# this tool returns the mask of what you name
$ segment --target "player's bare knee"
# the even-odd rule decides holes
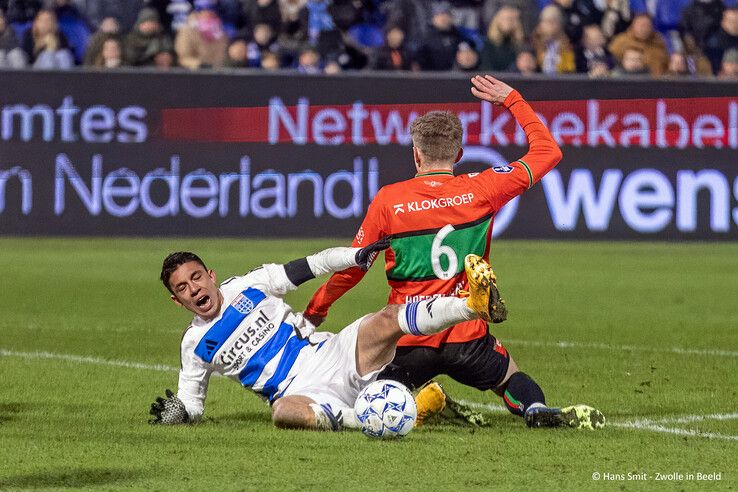
[[[292,428],[304,428],[309,426],[309,420],[302,414],[305,412],[296,412],[295,405],[286,400],[278,399],[272,404],[272,422],[276,427],[285,429]]]

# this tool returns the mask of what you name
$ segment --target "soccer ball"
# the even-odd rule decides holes
[[[370,384],[361,391],[354,405],[355,412],[363,433],[370,437],[384,439],[389,438],[402,437],[411,431],[415,423],[417,415],[417,410],[414,398],[410,391],[401,383],[390,380],[379,380]]]

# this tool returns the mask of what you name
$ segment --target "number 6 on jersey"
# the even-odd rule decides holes
[[[434,274],[440,279],[445,280],[450,279],[456,275],[458,266],[458,258],[453,248],[447,245],[442,244],[445,238],[456,229],[450,224],[448,224],[440,229],[433,240],[431,248],[431,263]],[[441,266],[441,257],[446,256],[448,265],[445,269]]]

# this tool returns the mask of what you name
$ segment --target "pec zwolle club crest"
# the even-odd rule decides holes
[[[239,296],[232,302],[232,306],[240,313],[244,315],[248,315],[252,311],[254,307],[254,303],[247,297],[243,294],[239,294]]]

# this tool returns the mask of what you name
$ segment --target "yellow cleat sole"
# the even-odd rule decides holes
[[[482,319],[488,322],[499,323],[507,319],[507,309],[504,300],[501,299],[496,283],[496,277],[490,265],[481,256],[470,254],[465,257],[465,269],[470,287],[467,302],[468,307],[478,313]]]

